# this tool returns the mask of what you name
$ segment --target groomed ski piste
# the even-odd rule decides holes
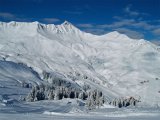
[[[56,25],[50,24],[48,25],[37,22],[13,22],[8,23],[0,22],[0,120],[16,120],[20,119],[29,120],[86,120],[84,119],[101,120],[111,119],[120,120],[159,120],[160,116],[160,48],[157,46],[146,40],[140,39],[132,39],[123,34],[121,34],[116,31],[111,32],[107,34],[99,36],[83,32],[70,23],[66,21],[60,25]],[[63,80],[65,87],[72,88],[80,91],[84,91],[84,87],[85,85],[89,86],[90,90],[98,90],[102,92],[106,102],[101,106],[96,106],[92,109],[88,107],[86,101],[78,98],[64,98],[60,100],[55,99],[53,100],[36,100],[32,101],[26,100],[28,95],[34,86],[43,85],[52,85],[57,79]],[[111,102],[126,99],[132,97],[139,101],[135,106],[128,106],[120,108]]]

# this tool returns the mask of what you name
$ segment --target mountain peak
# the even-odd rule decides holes
[[[63,25],[73,25],[71,23],[65,20],[62,24]]]
[[[61,31],[63,33],[76,33],[81,31],[71,23],[65,20],[62,24],[58,25],[57,24],[59,31]]]
[[[73,29],[75,29],[76,27],[71,23],[65,20],[60,26],[62,26],[66,28]],[[77,29],[78,29],[79,28],[77,28]]]
[[[104,35],[106,35],[117,36],[121,34],[122,33],[120,33],[117,31],[113,31],[111,32],[110,32]]]
[[[106,34],[102,35],[104,37],[110,39],[116,39],[114,38],[119,39],[125,39],[129,40],[132,39],[128,37],[128,36],[117,31],[113,31],[111,32],[110,32]]]

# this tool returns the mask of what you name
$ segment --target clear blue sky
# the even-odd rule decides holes
[[[9,22],[10,21],[37,21],[48,24],[48,23],[59,24],[66,20],[70,22],[82,30],[96,34],[104,34],[110,31],[116,30],[122,33],[124,33],[133,38],[142,38],[155,41],[160,40],[160,0],[0,0],[0,21],[5,21]]]

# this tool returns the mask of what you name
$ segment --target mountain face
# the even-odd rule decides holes
[[[92,88],[101,90],[107,99],[111,100],[116,98],[120,98],[129,96],[138,97],[144,103],[150,105],[160,104],[160,53],[157,46],[145,40],[141,39],[139,40],[130,38],[123,34],[121,34],[115,31],[101,36],[95,35],[81,31],[70,23],[66,21],[60,25],[55,25],[51,24],[47,25],[36,22],[29,23],[21,22],[8,22],[10,23],[0,22],[0,75],[1,73],[0,82],[1,90],[8,89],[4,87],[8,85],[12,86],[17,84],[17,82],[25,80],[35,84],[46,81],[43,80],[43,75],[44,71],[48,73],[53,73],[61,77],[63,77],[71,81],[76,85],[81,86],[84,84],[89,84]],[[7,97],[13,97],[12,95]]]

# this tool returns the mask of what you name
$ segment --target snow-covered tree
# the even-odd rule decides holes
[[[120,108],[123,107],[132,106],[136,106],[138,102],[141,102],[133,97],[128,97],[130,98],[115,98],[111,103],[111,104]]]
[[[86,104],[87,105],[89,109],[96,109],[94,108],[99,107],[103,105],[105,101],[104,98],[104,97],[101,91],[95,90],[94,91],[90,91],[88,94],[88,96]]]
[[[34,86],[31,91],[26,98],[26,101],[33,102],[35,98],[36,94],[36,88]]]
[[[35,101],[44,100],[45,100],[45,95],[43,89],[39,89],[41,90],[36,91]]]

